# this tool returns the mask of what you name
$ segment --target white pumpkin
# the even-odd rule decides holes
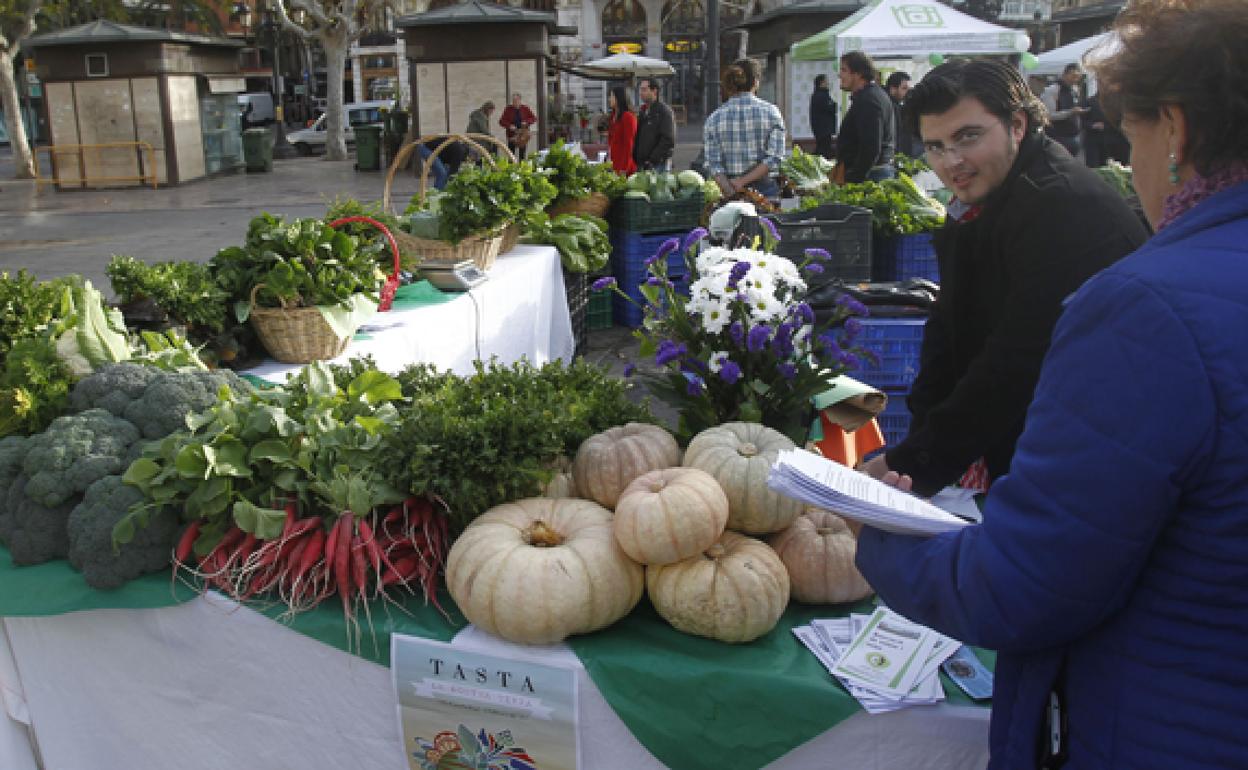
[[[709,474],[693,468],[669,468],[649,472],[631,482],[620,495],[615,511],[614,530],[618,542],[629,557],[643,564],[666,564],[696,555],[712,545],[723,532],[728,518],[728,501],[721,487]]]
[[[573,498],[578,497],[574,480],[570,472],[557,472],[544,488],[542,496],[550,498]]]
[[[581,496],[595,501],[608,508],[614,509],[620,494],[630,482],[649,471],[680,465],[680,449],[674,437],[661,427],[640,423],[630,423],[612,428],[586,439],[578,449],[572,468],[575,485]]]
[[[494,507],[473,521],[455,541],[448,556],[446,572],[448,591],[468,620],[480,628],[509,641],[528,644],[550,644],[574,634],[588,633],[605,627],[625,616],[639,602],[644,586],[644,569],[625,555],[614,538],[611,512],[590,501],[572,499],[530,498]]]
[[[717,542],[701,554],[672,564],[646,566],[646,584],[651,600],[659,614],[679,631],[733,643],[752,641],[773,629],[789,603],[790,585],[787,571],[774,551],[764,542],[727,530]]]
[[[793,598],[800,602],[814,604],[837,604],[859,600],[871,594],[873,589],[855,566],[857,539],[844,520],[833,512],[808,506],[788,529],[771,536],[768,541],[788,570]]]
[[[795,448],[793,442],[781,433],[757,423],[732,422],[702,431],[689,443],[682,465],[701,469],[711,474],[722,486],[729,500],[728,528],[749,534],[765,534],[785,530],[801,512],[803,503],[769,489],[766,482],[769,471],[780,452]]]

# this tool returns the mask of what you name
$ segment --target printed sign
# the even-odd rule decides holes
[[[899,5],[892,8],[894,15],[899,26],[903,28],[940,28],[946,26],[939,11],[933,5],[923,4],[914,4],[912,5]]]
[[[391,666],[404,751],[410,770],[574,770],[578,767],[577,694],[576,669],[553,666],[455,648],[449,644],[396,634],[392,638]]]

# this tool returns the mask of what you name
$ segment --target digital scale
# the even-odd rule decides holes
[[[485,272],[479,269],[472,260],[466,260],[451,264],[441,264],[425,263],[420,266],[421,275],[439,289],[446,291],[467,291],[486,281],[488,277]]]

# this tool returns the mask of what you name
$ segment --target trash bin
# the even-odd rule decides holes
[[[381,138],[383,130],[380,125],[359,125],[354,128],[356,151],[356,170],[363,171],[381,171]]]
[[[409,113],[405,111],[395,110],[387,113],[386,118],[386,126],[388,131],[401,137],[407,134],[409,122]]]
[[[243,131],[242,137],[245,163],[248,172],[267,172],[272,170],[272,156],[273,134],[271,128],[250,128]]]

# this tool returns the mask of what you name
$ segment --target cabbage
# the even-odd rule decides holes
[[[691,188],[699,187],[703,186],[705,180],[698,172],[691,170],[687,170],[680,172],[677,176],[677,180],[682,187]]]

